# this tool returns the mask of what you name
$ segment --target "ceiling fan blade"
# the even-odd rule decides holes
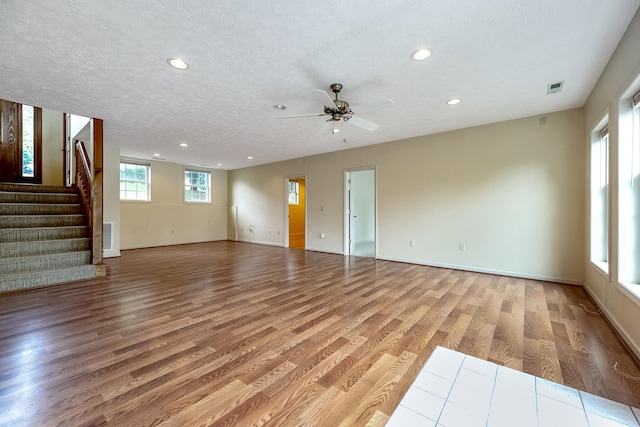
[[[323,125],[316,131],[316,135],[329,134],[330,134],[335,122],[332,119],[325,121]]]
[[[325,104],[325,106],[327,106],[331,108],[335,108],[335,104],[333,99],[331,97],[326,91],[322,90],[316,90],[315,92],[319,93],[320,94],[324,94],[324,96],[320,95],[320,97]]]
[[[395,102],[389,98],[385,100],[367,104],[359,105],[351,107],[353,111],[358,113],[362,112],[366,112],[384,109],[390,108],[395,106]]]
[[[323,113],[302,114],[296,115],[278,116],[278,119],[292,118],[307,117],[311,117],[324,116],[327,114],[323,112]]]
[[[375,131],[379,126],[378,124],[365,120],[355,116],[352,116],[347,122],[363,129],[370,131]]]

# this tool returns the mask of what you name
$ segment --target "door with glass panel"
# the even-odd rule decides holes
[[[41,183],[42,128],[42,108],[1,100],[0,105],[0,182],[16,182]]]

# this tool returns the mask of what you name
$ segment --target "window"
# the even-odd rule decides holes
[[[188,202],[201,202],[206,203],[210,202],[210,172],[191,170],[185,170],[185,184],[184,200]]]
[[[122,162],[120,164],[120,200],[150,201],[150,165],[146,164],[141,164]]]
[[[608,274],[608,243],[609,239],[608,226],[609,205],[608,201],[609,195],[609,133],[608,126],[605,125],[600,131],[595,133],[592,144],[591,153],[591,238],[590,246],[591,252],[591,261]]]
[[[299,205],[299,183],[296,181],[289,181],[288,185],[289,189],[289,205]]]
[[[34,121],[35,117],[35,108],[32,106],[22,104],[22,142],[21,147],[22,151],[21,156],[22,176],[32,178],[34,177],[35,140],[35,125]]]
[[[632,97],[630,103],[627,97],[626,109],[621,106],[619,150],[619,280],[623,285],[640,284],[640,91]],[[640,289],[635,289],[636,293],[640,294]]]

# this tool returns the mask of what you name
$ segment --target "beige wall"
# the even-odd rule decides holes
[[[184,177],[184,165],[155,161],[151,163],[151,203],[126,201],[120,202],[120,248],[125,249],[191,243],[226,239],[227,233],[227,171],[211,170],[212,203],[187,203],[183,201]]]
[[[591,133],[605,115],[609,114],[610,147],[610,228],[609,274],[604,273],[589,261],[588,244],[583,257],[585,266],[585,286],[612,323],[640,358],[640,329],[637,322],[640,317],[640,300],[628,292],[618,284],[618,155],[619,125],[620,112],[625,109],[622,103],[628,103],[631,95],[640,89],[640,57],[637,52],[640,41],[640,12],[637,12],[584,107],[585,111],[585,166],[588,171]],[[584,231],[587,243],[589,240],[589,230],[587,221]],[[589,189],[589,174],[587,174],[584,184],[586,191]],[[588,202],[585,217],[588,222],[590,214]]]
[[[63,129],[63,112],[44,109],[42,111],[42,184],[60,186],[64,185],[64,175],[63,162],[64,158],[63,147],[64,142]]]
[[[379,258],[576,283],[581,283],[583,278],[584,228],[584,163],[575,160],[584,158],[582,109],[546,114],[546,124],[541,124],[540,117],[533,117],[282,162],[229,172],[229,203],[237,214],[238,239],[283,246],[286,200],[286,176],[306,175],[307,215],[307,249],[338,253],[344,253],[344,170],[375,165],[377,173],[378,254]],[[229,238],[235,238],[235,222],[231,220]],[[458,250],[461,243],[467,247],[465,251]]]

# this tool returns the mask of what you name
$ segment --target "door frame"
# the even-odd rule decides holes
[[[288,175],[284,177],[284,226],[283,246],[288,249],[289,245],[289,194],[288,185],[290,180],[297,179],[304,179],[305,181],[304,215],[305,219],[305,240],[304,251],[307,247],[308,223],[308,214],[307,210],[308,202],[308,182],[306,174],[295,174],[293,175]]]
[[[74,150],[71,141],[71,113],[63,113],[63,137],[64,141],[63,146],[63,182],[65,186],[72,186],[74,182],[73,163],[73,154]]]
[[[373,258],[377,260],[378,254],[378,175],[376,165],[351,168],[344,169],[344,226],[343,224],[344,236],[343,241],[344,243],[343,252],[345,256],[351,256],[350,243],[350,239],[351,235],[350,230],[350,173],[355,172],[373,170],[374,174],[374,213],[374,254]]]

